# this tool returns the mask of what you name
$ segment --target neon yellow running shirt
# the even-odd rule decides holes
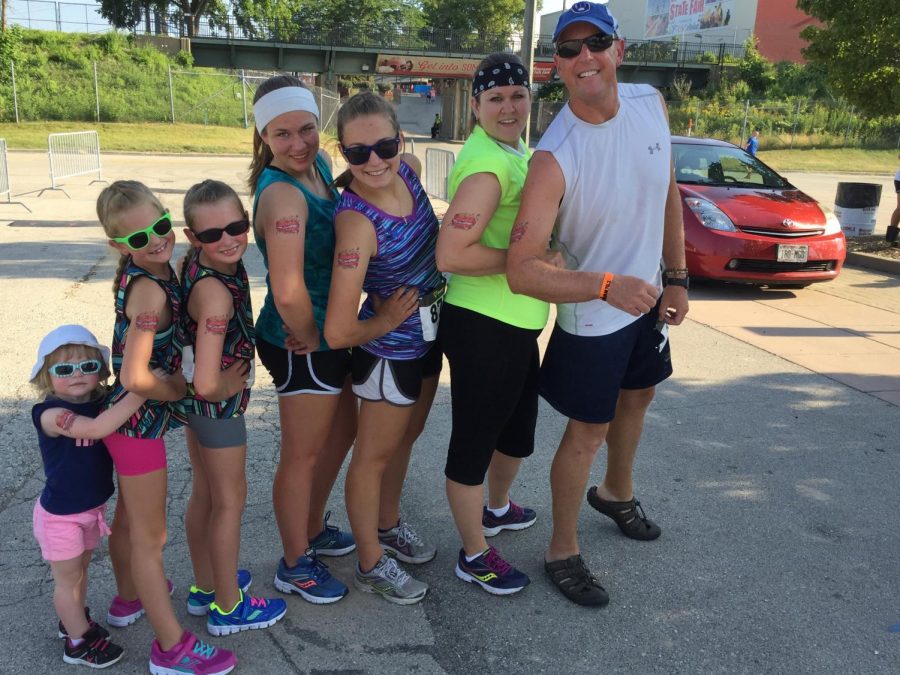
[[[484,246],[497,249],[508,249],[510,233],[520,205],[521,193],[524,184],[531,152],[520,140],[519,153],[499,144],[477,125],[461,150],[449,177],[448,186],[451,201],[464,179],[476,173],[490,173],[496,177],[501,187],[500,201],[480,240]],[[454,273],[450,278],[445,302],[471,310],[517,327],[529,329],[543,329],[549,313],[549,304],[531,297],[512,293],[505,274],[470,276]]]

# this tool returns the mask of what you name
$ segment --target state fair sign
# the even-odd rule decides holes
[[[734,0],[647,0],[647,7],[644,38],[654,38],[680,35],[730,25],[732,19]]]

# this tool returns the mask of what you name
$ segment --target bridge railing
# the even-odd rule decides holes
[[[187,37],[274,42],[322,47],[329,46],[374,51],[421,51],[434,53],[482,55],[497,51],[519,52],[522,47],[520,37],[504,34],[480,34],[428,27],[415,28],[389,25],[340,26],[334,27],[311,24],[301,21],[243,21],[231,16],[227,22],[214,25],[204,21],[194,26],[174,15],[168,21],[167,25],[172,28],[180,26],[180,36]],[[633,63],[700,63],[721,64],[730,59],[739,60],[744,54],[744,47],[738,44],[671,41],[626,40],[625,61]],[[535,58],[551,59],[554,51],[551,35],[538,35],[536,41]]]

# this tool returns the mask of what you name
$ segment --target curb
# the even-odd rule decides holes
[[[900,276],[900,259],[891,259],[869,254],[857,252],[847,252],[844,265],[876,271],[888,274]]]

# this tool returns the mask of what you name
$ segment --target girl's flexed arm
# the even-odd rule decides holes
[[[401,287],[388,299],[372,298],[375,305],[375,315],[364,321],[358,320],[359,300],[370,258],[375,254],[377,246],[374,228],[366,217],[356,211],[342,211],[335,217],[336,249],[325,324],[326,340],[332,349],[342,348],[364,344],[393,330],[417,310],[418,302],[418,292],[417,288]]]
[[[150,363],[156,332],[166,328],[171,324],[172,319],[165,292],[151,279],[140,277],[131,283],[125,312],[130,321],[126,338],[120,376],[122,386],[129,391],[153,400],[164,401],[174,401],[182,399],[186,392],[186,384],[180,372],[174,373],[163,379],[156,377],[150,367]]]
[[[194,369],[193,382],[195,391],[207,401],[217,402],[225,400],[243,391],[250,368],[248,361],[239,359],[223,371],[221,367],[223,350],[228,324],[234,313],[232,296],[226,287],[217,279],[209,277],[196,283],[191,292],[188,310],[191,316],[197,319],[197,333],[194,346]]]
[[[260,198],[256,215],[257,227],[262,230],[268,253],[270,283],[276,308],[290,334],[306,347],[300,353],[314,352],[319,348],[320,336],[314,319],[313,306],[304,278],[305,231],[309,214],[307,202],[299,190],[285,183],[277,183],[268,187]]]
[[[114,405],[102,412],[95,418],[81,415],[62,407],[49,408],[42,413],[40,420],[43,431],[50,437],[65,436],[71,438],[99,440],[114,432],[126,422],[143,404],[146,399],[136,394],[128,393]]]

